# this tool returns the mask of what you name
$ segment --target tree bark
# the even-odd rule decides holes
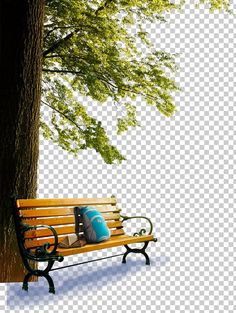
[[[36,196],[37,184],[37,173],[39,142],[39,119],[42,65],[42,40],[44,5],[44,0],[0,0],[0,75],[1,79],[0,86],[0,202],[0,282],[13,282],[22,281],[24,276],[24,270],[16,239],[13,216],[11,196],[15,195],[19,197],[32,198]]]

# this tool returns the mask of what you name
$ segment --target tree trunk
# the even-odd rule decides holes
[[[22,281],[24,276],[24,270],[17,244],[16,239],[12,208],[11,195],[27,198],[31,198],[36,196],[37,183],[37,173],[39,142],[38,138],[39,134],[39,120],[42,62],[42,39],[44,4],[44,0],[0,0],[0,75],[1,79],[0,86],[0,195],[0,282],[13,282]]]

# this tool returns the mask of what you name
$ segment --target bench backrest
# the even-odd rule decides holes
[[[116,203],[116,198],[113,197],[109,198],[96,198],[64,199],[18,199],[16,204],[20,216],[23,223],[33,226],[40,225],[46,225],[53,226],[58,235],[59,242],[63,240],[66,235],[75,233],[75,227],[74,206],[85,206],[89,205],[94,206],[101,212],[107,223],[107,224],[111,231],[111,236],[123,235],[124,233],[120,215],[120,209],[117,208]],[[25,247],[30,248],[35,248],[47,242],[53,245],[54,241],[54,238],[51,231],[46,228],[38,228],[40,229],[30,230],[25,233]],[[83,227],[80,223],[81,235],[83,232]]]

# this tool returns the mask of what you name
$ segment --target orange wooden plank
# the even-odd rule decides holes
[[[71,207],[63,208],[53,208],[47,209],[49,208],[39,209],[33,209],[21,210],[19,211],[20,215],[24,218],[28,218],[45,217],[61,216],[72,215],[74,214],[74,209],[75,208]],[[116,213],[121,211],[120,210],[120,209],[111,206],[109,207],[104,207],[98,208],[101,213],[110,212]]]
[[[64,208],[40,209],[36,209],[20,210],[19,212],[22,217],[26,217],[30,218],[35,217],[43,217],[58,216],[73,215],[74,213],[74,209],[69,207],[70,208]]]
[[[74,216],[66,216],[64,217],[58,217],[40,218],[32,218],[34,219],[27,218],[23,218],[23,223],[33,226],[38,225],[48,225],[52,226],[59,225],[74,224]],[[120,218],[120,214],[118,213],[106,213],[102,215],[106,221],[113,220],[119,220]]]
[[[28,237],[25,241],[25,247],[28,248],[32,248],[36,247],[41,246],[45,243],[47,242],[51,244],[54,244],[54,237],[50,236],[52,237],[48,237],[37,239],[28,239]],[[111,232],[111,236],[116,236],[125,234],[123,229],[112,229]],[[65,235],[63,236],[64,235],[60,236],[59,234],[58,240],[61,241],[65,238]],[[73,231],[72,233],[74,233]]]
[[[77,248],[71,248],[67,249],[59,248],[57,250],[59,255],[67,256],[75,254],[83,253],[98,250],[114,247],[123,245],[127,244],[138,243],[148,241],[150,241],[154,239],[153,235],[147,235],[145,236],[136,236],[138,237],[131,236],[123,237],[117,236],[117,238],[112,240],[110,239],[107,241],[95,244],[86,244],[85,246]]]
[[[34,230],[30,230],[26,232],[25,233],[25,238],[31,238],[46,237],[51,236],[53,235],[51,230],[47,228],[42,228],[44,227]],[[72,226],[54,227],[58,235],[75,233],[75,227],[74,225]],[[119,221],[117,222],[107,222],[107,225],[110,229],[115,228],[122,227],[122,223]],[[81,225],[80,223],[80,228],[82,234],[84,228],[82,223]]]
[[[59,225],[72,224],[75,222],[74,217],[75,216],[68,216],[64,217],[60,217],[44,218],[36,218],[32,219],[28,218],[24,218],[22,219],[23,223],[33,226],[38,225],[51,225],[49,226]]]
[[[116,204],[116,198],[111,197],[113,198],[65,198],[39,199],[18,199],[16,202],[18,208],[33,208],[48,207],[73,206],[88,205],[109,204]]]
[[[46,228],[42,228],[40,229],[34,230],[30,230],[26,232],[24,238],[33,238],[46,237],[54,235],[53,234],[51,230]],[[63,227],[55,227],[55,229],[58,235],[73,233],[75,233],[75,226],[65,226]]]
[[[85,246],[76,248],[65,248],[67,249],[59,248],[57,250],[58,254],[65,256],[88,252],[98,250],[120,246],[127,244],[140,243],[154,240],[154,239],[153,235],[137,236],[120,235],[120,236],[111,237],[109,240],[100,243],[92,244],[86,244]],[[58,241],[62,241],[64,237],[63,237]]]
[[[118,229],[113,229],[111,230],[111,234],[112,236],[121,235],[125,234],[124,229],[122,228]]]

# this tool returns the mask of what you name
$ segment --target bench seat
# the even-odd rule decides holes
[[[142,237],[138,236],[119,235],[121,236],[118,236],[112,237],[108,240],[103,242],[93,244],[89,243],[82,247],[70,248],[57,248],[57,254],[61,255],[66,256],[82,253],[99,250],[113,247],[122,246],[129,244],[131,244],[149,241],[154,241],[154,236],[152,235],[143,235]]]

